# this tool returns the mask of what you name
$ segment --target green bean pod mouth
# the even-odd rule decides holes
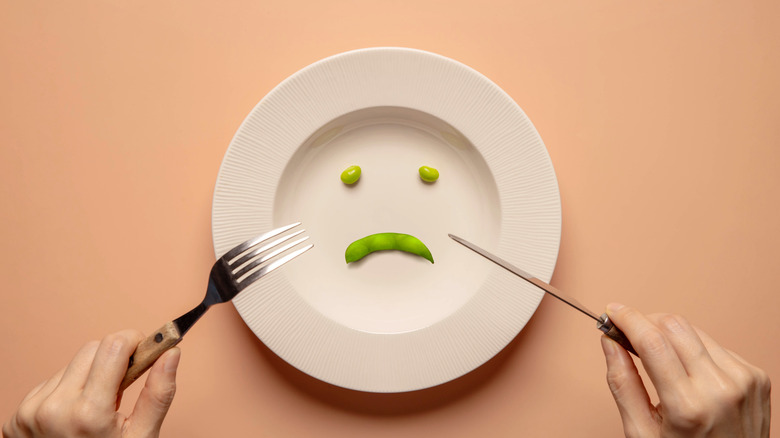
[[[390,250],[399,250],[420,256],[434,263],[431,252],[421,240],[408,234],[398,233],[386,233],[388,232],[368,235],[353,242],[348,246],[345,252],[345,257],[346,263],[355,262],[372,253],[377,251]]]

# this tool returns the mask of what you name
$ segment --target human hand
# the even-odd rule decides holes
[[[653,406],[632,359],[624,349],[607,337],[602,336],[602,344],[607,364],[607,380],[623,421],[624,434],[628,437],[769,437],[770,415],[770,382],[767,374],[718,344],[713,339],[680,316],[665,314],[644,315],[632,308],[611,303],[607,308],[607,315],[624,333],[636,349],[648,375],[656,389],[660,403]]]
[[[119,387],[128,367],[129,358],[144,336],[138,331],[123,331],[108,336],[101,341],[91,342],[82,347],[68,366],[32,390],[23,400],[14,416],[2,427],[3,438],[40,437],[158,437],[163,420],[168,411],[175,393],[175,379],[181,350],[173,348],[160,357],[150,370],[146,383],[139,396],[131,415],[127,417],[117,411],[122,397]]]

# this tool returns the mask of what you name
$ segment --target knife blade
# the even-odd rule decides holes
[[[606,313],[598,315],[590,310],[574,298],[503,259],[462,238],[451,234],[447,234],[450,238],[528,282],[541,289],[545,292],[596,321],[596,327],[607,336],[615,341],[628,351],[638,357],[637,353],[622,331],[616,327],[608,317]]]

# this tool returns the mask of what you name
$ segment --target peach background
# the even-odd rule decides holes
[[[31,0],[0,2],[0,258],[0,343],[0,415],[6,420],[29,389],[64,365],[84,342],[130,326],[149,332],[199,301],[213,257],[210,224],[211,194],[223,153],[242,119],[269,90],[293,72],[323,57],[355,48],[387,45],[412,47],[436,52],[470,65],[500,85],[527,112],[547,145],[559,179],[563,211],[562,244],[553,284],[600,310],[608,301],[621,301],[648,312],[671,311],[682,314],[778,379],[780,200],[780,6],[774,1],[432,1],[122,1],[88,0],[57,2]],[[231,305],[213,309],[189,334],[183,345],[178,394],[163,430],[163,436],[620,436],[622,427],[604,381],[605,366],[594,325],[559,303],[545,299],[527,328],[496,358],[459,380],[417,393],[384,395],[358,393],[317,382],[281,361],[252,335]]]

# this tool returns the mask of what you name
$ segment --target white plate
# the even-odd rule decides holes
[[[315,248],[244,291],[233,302],[246,323],[267,346],[293,366],[321,380],[350,389],[375,392],[411,391],[444,383],[477,368],[505,347],[527,323],[541,300],[543,293],[450,240],[446,233],[457,234],[495,252],[544,280],[550,280],[558,253],[561,220],[560,201],[555,173],[543,142],[527,117],[511,98],[487,78],[463,64],[432,53],[402,48],[375,48],[348,52],[319,61],[291,76],[269,93],[244,120],[226,152],[215,187],[212,222],[215,251],[219,256],[244,239],[289,222],[302,221]],[[378,232],[401,232],[419,237],[431,250],[435,263],[407,253],[384,251],[347,266],[343,251],[355,239]],[[361,180],[352,187],[339,180],[341,171],[353,163],[362,167]],[[439,169],[440,179],[432,184],[421,182],[416,170],[424,164]]]

